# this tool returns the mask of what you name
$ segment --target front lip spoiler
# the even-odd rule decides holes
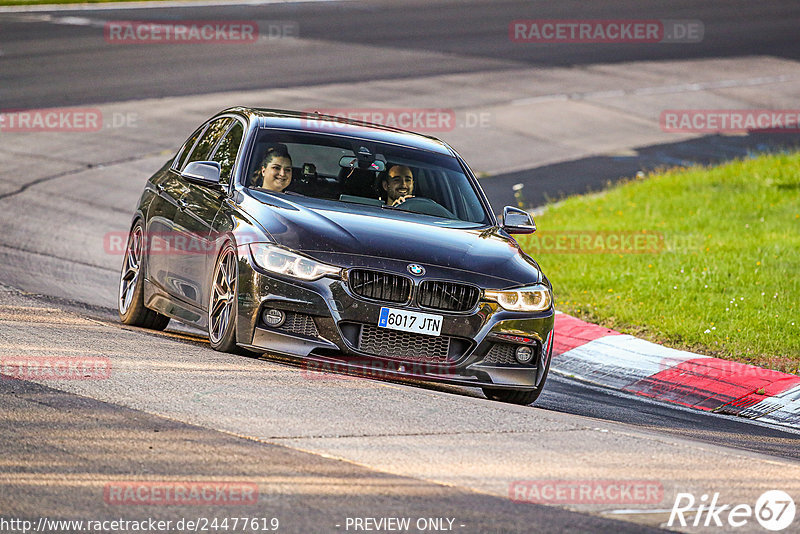
[[[312,362],[324,365],[319,369],[305,367],[308,372],[334,373],[347,375],[353,374],[362,378],[373,379],[413,380],[433,382],[472,387],[525,391],[531,391],[538,390],[537,386],[523,383],[502,383],[488,382],[475,377],[462,376],[458,377],[448,374],[440,374],[435,372],[425,373],[392,370],[383,365],[375,366],[349,361],[347,357],[326,356],[315,354],[301,356],[270,350],[266,351],[261,347],[239,344],[243,348],[254,349],[267,354],[273,353],[291,359],[292,363],[306,364]],[[471,364],[467,369],[474,370],[510,372],[516,374],[536,372],[536,368],[521,368],[486,366],[478,364]],[[423,362],[403,361],[397,360],[396,365],[413,367],[427,365]],[[383,360],[375,359],[375,364],[384,364]]]

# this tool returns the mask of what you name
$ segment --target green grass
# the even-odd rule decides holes
[[[550,206],[536,220],[540,233],[519,238],[521,245],[536,258],[553,283],[557,305],[560,310],[615,329],[678,348],[793,373],[800,370],[800,152],[762,156],[719,166],[666,170],[629,181],[600,194],[570,198]],[[655,253],[652,248],[642,253],[557,253],[541,239],[546,235],[561,232],[627,232],[644,232],[663,237],[663,247]]]

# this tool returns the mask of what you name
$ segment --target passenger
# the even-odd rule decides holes
[[[385,203],[392,206],[396,206],[413,197],[414,179],[411,169],[407,166],[395,164],[390,166],[388,170],[381,180],[382,187],[386,194],[386,198]]]
[[[260,166],[256,171],[253,182],[254,187],[259,187],[270,191],[283,192],[290,184],[292,180],[292,160],[285,145],[279,144],[268,148]]]

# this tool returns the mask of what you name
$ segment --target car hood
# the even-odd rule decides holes
[[[543,279],[539,267],[534,260],[521,251],[515,240],[497,226],[474,228],[459,228],[437,225],[435,218],[367,206],[315,201],[301,203],[288,196],[261,195],[254,195],[259,201],[255,216],[278,243],[323,261],[335,261],[343,266],[364,265],[375,265],[375,262],[360,261],[355,258],[378,258],[465,271],[504,280],[510,284],[526,284],[539,282]]]

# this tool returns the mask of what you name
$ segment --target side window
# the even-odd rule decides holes
[[[212,149],[234,119],[226,117],[214,121],[207,128],[187,159],[182,164],[181,171],[189,163],[195,161],[207,161]]]
[[[180,152],[176,158],[176,162],[173,164],[173,168],[182,169],[184,165],[183,165],[189,153],[195,145],[196,142],[205,130],[207,125],[203,125],[195,131],[192,135],[184,144],[181,148]]]
[[[242,125],[239,121],[235,121],[233,125],[219,144],[211,160],[219,163],[221,168],[220,184],[227,186],[230,181],[230,176],[234,166],[239,148],[243,137],[244,129]]]

